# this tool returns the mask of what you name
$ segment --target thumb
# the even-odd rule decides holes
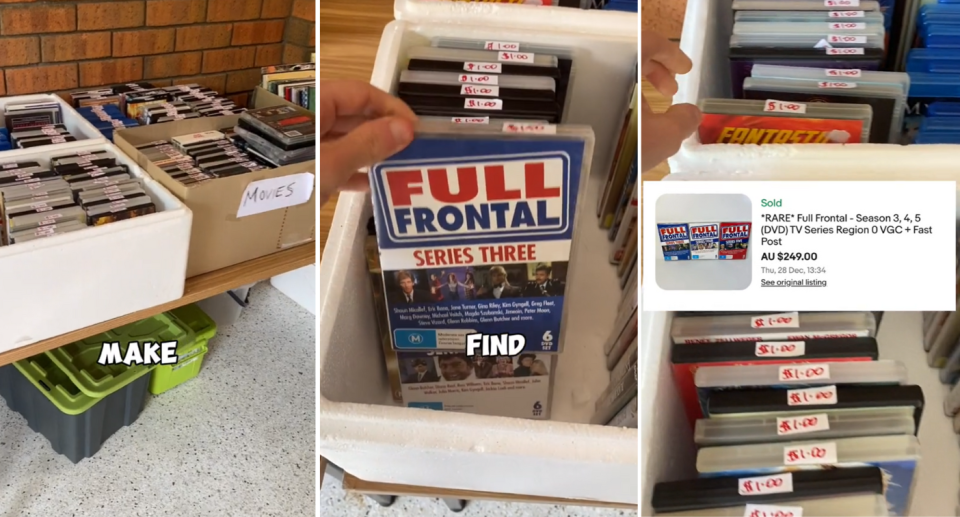
[[[321,144],[319,154],[320,164],[319,171],[321,175],[330,178],[339,185],[359,169],[370,166],[391,156],[406,147],[414,139],[414,128],[410,121],[395,117],[385,117],[363,123],[347,134],[333,141]]]
[[[676,153],[684,140],[696,131],[700,123],[701,117],[700,110],[693,104],[677,104],[671,106],[667,111],[661,114],[646,114],[642,121],[642,171],[649,170]]]

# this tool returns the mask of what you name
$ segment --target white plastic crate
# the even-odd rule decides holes
[[[4,294],[0,298],[0,353],[180,298],[183,293],[192,214],[179,200],[146,175],[135,162],[110,143],[89,141],[79,145],[0,153],[0,163],[31,159],[47,166],[51,156],[82,151],[107,150],[130,169],[132,174],[142,178],[144,188],[157,206],[157,213],[41,239],[0,247],[0,282]]]
[[[573,260],[596,265],[595,274],[570,285],[568,333],[554,380],[551,421],[536,421],[397,407],[392,404],[375,322],[364,253],[367,220],[373,211],[367,194],[341,193],[320,267],[318,365],[320,381],[318,448],[321,455],[363,480],[424,486],[637,504],[637,430],[588,425],[595,399],[610,383],[601,345],[613,326],[620,291],[614,269],[608,262],[609,243],[591,211],[610,165],[635,74],[638,17],[634,14],[500,4],[398,0],[395,5],[398,20],[385,27],[371,83],[382,89],[391,91],[404,64],[404,50],[437,37],[508,41],[573,49],[576,53],[569,98],[568,123],[592,125],[597,139],[593,170],[583,207],[592,213],[582,220],[587,229],[575,247]]]
[[[829,144],[735,145],[714,144],[702,145],[695,133],[684,142],[679,152],[667,161],[672,172],[725,172],[821,170],[825,172],[837,170],[871,173],[916,171],[921,159],[924,170],[955,171],[960,145],[930,145],[862,144],[840,145]],[[680,46],[693,62],[692,72],[677,77],[680,89],[672,102],[697,104],[704,98],[730,98],[731,91],[728,50],[733,21],[732,0],[688,1]]]
[[[78,146],[88,145],[96,141],[106,141],[103,135],[88,121],[81,116],[72,106],[57,95],[45,94],[21,96],[0,97],[0,127],[5,127],[6,121],[3,115],[6,105],[10,103],[55,101],[60,105],[62,122],[71,134],[78,141],[46,146],[33,147],[29,149],[5,151],[0,152],[0,159],[5,161],[11,159],[7,157],[59,149],[70,148]]]

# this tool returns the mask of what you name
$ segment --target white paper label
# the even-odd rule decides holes
[[[237,214],[238,218],[299,205],[309,201],[313,193],[315,182],[315,177],[313,173],[305,172],[275,178],[271,178],[252,182],[247,186],[241,198]]]
[[[548,134],[556,134],[556,126],[551,124],[516,122],[504,123],[502,130],[507,133],[525,133]]]
[[[838,401],[837,390],[835,385],[801,389],[787,390],[787,401],[789,406],[814,405],[835,405]]]
[[[459,74],[459,83],[465,83],[487,85],[498,85],[498,76],[493,75],[475,74]]]
[[[490,99],[468,98],[464,102],[464,108],[467,109],[490,110],[503,110],[503,103],[502,99]]]
[[[743,478],[738,479],[738,493],[742,496],[760,495],[780,493],[793,493],[792,473],[783,473],[774,475]]]
[[[460,95],[471,95],[480,96],[499,97],[499,87],[497,86],[476,85],[470,84],[465,84],[461,86]]]
[[[805,355],[805,341],[792,341],[790,342],[756,342],[755,353],[757,357],[796,357]]]
[[[829,43],[846,44],[867,44],[867,36],[857,35],[848,35],[832,34],[827,36],[827,40]]]
[[[535,55],[534,53],[508,52],[498,52],[498,61],[503,62],[533,63]]]
[[[824,0],[824,7],[860,7],[860,0]]]
[[[779,381],[803,381],[826,380],[830,379],[829,364],[794,364],[779,367]]]
[[[498,73],[502,73],[502,66],[500,63],[478,62],[465,62],[463,67],[464,71],[471,72]]]
[[[801,103],[780,101],[770,99],[766,101],[764,108],[764,112],[795,113],[806,113],[807,108],[806,104]]]
[[[839,81],[822,81],[818,83],[818,87],[822,89],[852,89],[857,87],[857,83],[853,82]]]
[[[825,75],[829,77],[848,78],[858,78],[862,77],[862,72],[858,69],[825,69]]]
[[[832,30],[866,30],[866,23],[860,22],[828,22],[828,28]]]
[[[829,11],[829,18],[864,18],[865,15],[864,11]]]
[[[780,436],[808,433],[818,431],[829,430],[829,423],[827,413],[791,417],[777,418],[777,434]]]
[[[785,313],[751,317],[751,328],[757,329],[762,328],[799,328],[799,319],[797,311],[789,313]]]
[[[751,504],[746,504],[744,517],[802,517],[804,508],[797,506],[759,505]]]
[[[451,120],[452,123],[467,124],[489,124],[489,117],[453,117]]]
[[[864,55],[864,48],[826,48],[826,55]]]
[[[486,41],[484,46],[485,50],[506,51],[512,51],[514,52],[519,51],[520,45],[518,42],[508,42],[490,41]]]
[[[797,465],[821,465],[834,464],[838,463],[836,445],[833,441],[824,443],[808,444],[800,446],[788,446],[784,447],[784,465],[788,466]]]

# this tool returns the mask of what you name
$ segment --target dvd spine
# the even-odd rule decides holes
[[[616,382],[610,384],[606,390],[600,396],[595,404],[595,411],[590,423],[596,425],[603,425],[607,423],[633,398],[637,396],[638,392],[638,363],[634,362],[623,377]]]
[[[373,297],[377,328],[385,361],[388,379],[393,400],[398,403],[403,403],[401,384],[399,360],[396,352],[393,348],[387,321],[387,307],[385,302],[381,268],[380,267],[379,250],[375,235],[367,235],[365,242],[365,253]]]

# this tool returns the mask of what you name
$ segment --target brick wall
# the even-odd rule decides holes
[[[19,95],[50,92],[64,94],[76,89],[143,80],[162,86],[173,84],[198,83],[230,96],[239,104],[245,105],[251,89],[260,82],[259,66],[307,61],[315,45],[314,0],[80,0],[35,3],[31,0],[0,0],[0,95]]]

